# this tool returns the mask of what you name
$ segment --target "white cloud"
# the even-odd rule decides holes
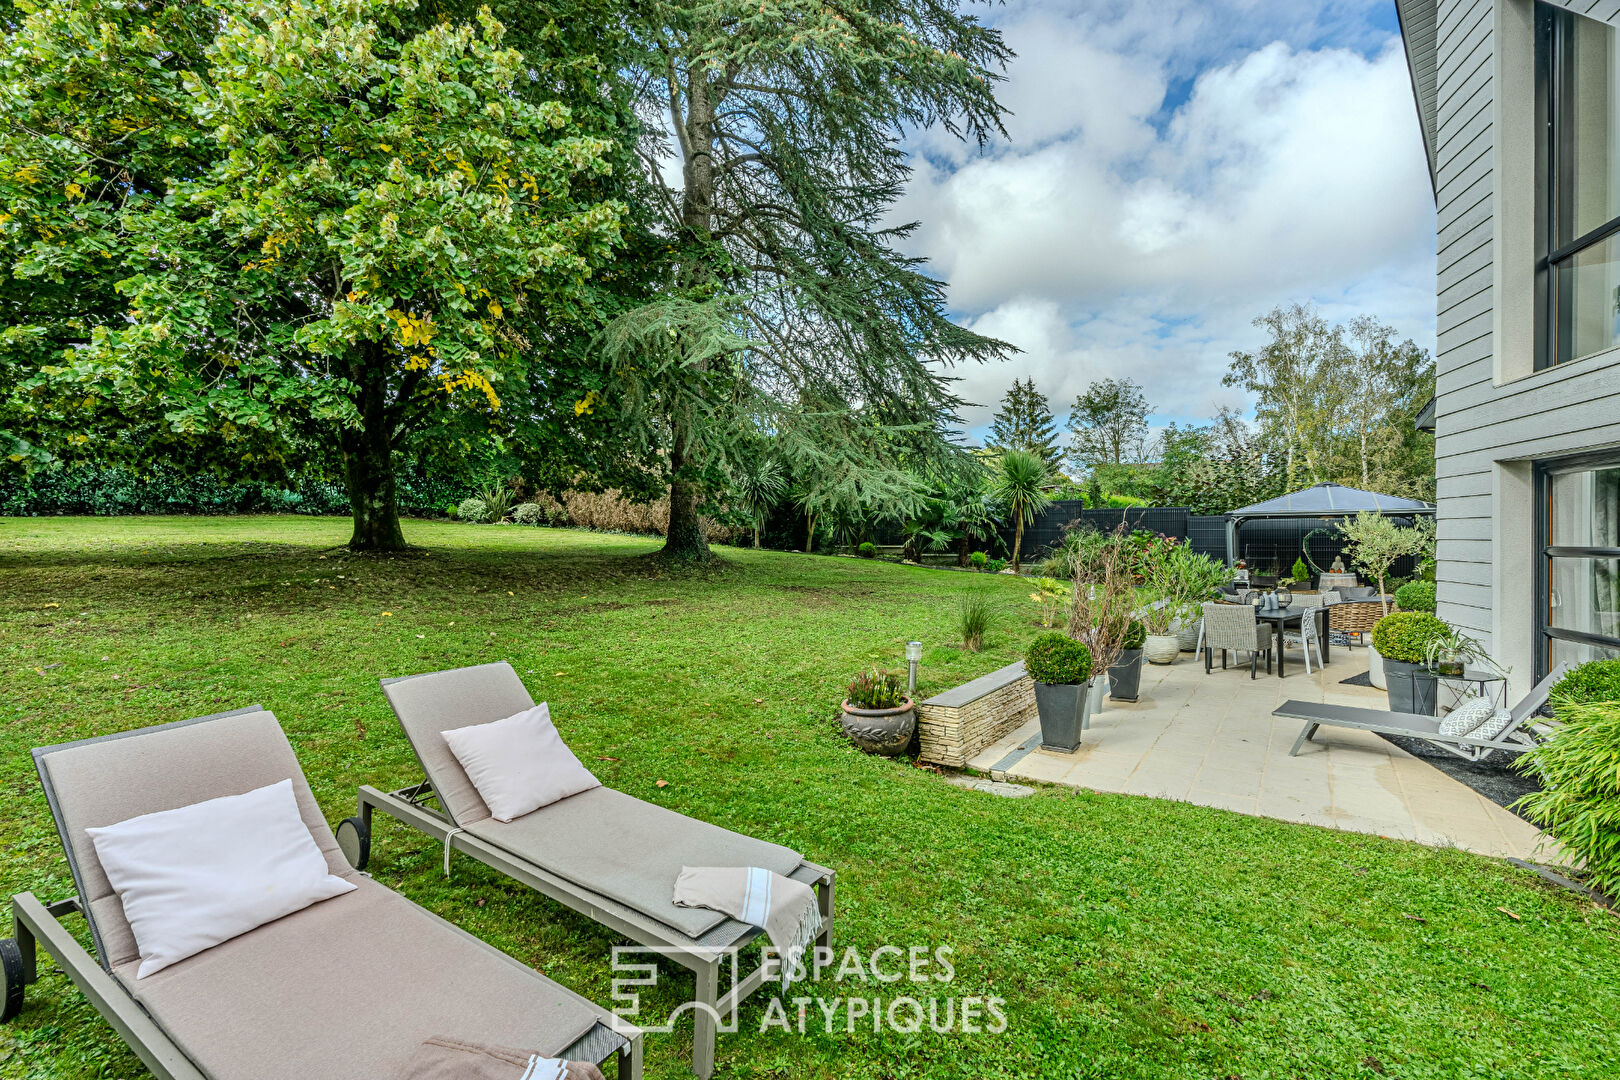
[[[1249,320],[1283,301],[1312,300],[1334,319],[1370,310],[1428,348],[1433,346],[1433,205],[1400,42],[1368,21],[1368,3],[1326,3],[1301,16],[1294,4],[1242,0],[1226,5],[1181,3],[1096,12],[1067,5],[1026,7],[1004,30],[1017,58],[1001,97],[1017,113],[1008,123],[1013,142],[971,155],[929,132],[917,140],[916,175],[895,217],[923,223],[911,244],[949,284],[952,306],[968,325],[1021,346],[1025,353],[1000,366],[961,371],[963,395],[984,405],[967,417],[979,428],[1013,377],[1033,376],[1060,414],[1092,378],[1129,375],[1145,385],[1162,419],[1202,419],[1223,404],[1247,404],[1219,384],[1229,350],[1257,343]]]

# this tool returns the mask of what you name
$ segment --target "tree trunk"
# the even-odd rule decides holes
[[[678,126],[683,157],[682,226],[693,238],[707,242],[712,232],[714,185],[714,108],[705,67],[691,64],[687,69],[687,114],[684,118],[672,109],[671,119]],[[697,510],[702,495],[696,481],[685,471],[693,444],[692,417],[679,405],[670,419],[671,438],[670,461],[672,472],[669,521],[663,555],[667,558],[698,562],[712,558]],[[681,268],[683,284],[692,284],[710,277],[707,267],[698,262]]]
[[[1020,568],[1021,541],[1024,525],[1021,506],[1015,506],[1015,542],[1013,551],[1012,566],[1015,574],[1019,572]]]
[[[804,549],[805,553],[812,553],[814,549],[814,535],[816,523],[816,516],[813,512],[807,515],[807,537]]]
[[[666,558],[697,562],[707,561],[711,557],[699,511],[700,494],[697,484],[685,474],[686,454],[684,424],[677,423],[673,434],[676,445],[671,454],[672,476],[669,500],[669,517],[665,544],[661,553]]]
[[[343,430],[340,441],[353,520],[350,550],[370,552],[395,552],[407,549],[399,520],[393,454],[393,418],[389,416],[386,376],[382,362],[377,357],[366,357],[351,372],[359,391],[356,401],[362,426]]]
[[[756,518],[753,529],[753,547],[758,550],[761,546],[761,529],[760,520]]]

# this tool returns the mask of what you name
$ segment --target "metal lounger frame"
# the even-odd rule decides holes
[[[736,980],[723,995],[720,991],[722,965],[731,951],[738,951],[764,933],[759,928],[729,918],[698,938],[692,938],[628,906],[562,878],[508,850],[456,828],[446,812],[426,802],[436,798],[427,779],[417,784],[388,793],[366,784],[358,790],[358,815],[369,837],[375,809],[527,886],[652,951],[693,971],[696,980],[692,1072],[705,1079],[713,1073],[718,1019],[730,1016],[747,997],[764,985],[767,969],[762,965]],[[815,888],[824,925],[815,946],[830,950],[837,878],[833,870],[805,861],[789,877]]]
[[[1523,729],[1546,700],[1551,687],[1568,669],[1568,664],[1560,664],[1539,682],[1513,710],[1514,722],[1496,738],[1486,739],[1447,735],[1413,725],[1412,721],[1434,719],[1416,714],[1380,711],[1376,709],[1292,700],[1285,702],[1274,711],[1273,716],[1306,721],[1290,752],[1294,757],[1322,726],[1347,728],[1421,739],[1455,756],[1474,762],[1484,761],[1497,750],[1524,751],[1534,747],[1537,741]]]
[[[98,927],[84,902],[81,871],[64,830],[57,796],[42,759],[57,750],[135,736],[155,729],[148,727],[33,750],[34,759],[79,896],[46,904],[27,891],[12,896],[14,938],[20,959],[23,986],[37,982],[37,951],[41,945],[158,1080],[207,1080],[208,1075],[192,1062],[125,987],[109,971]],[[597,1024],[562,1052],[565,1058],[601,1064],[615,1057],[618,1080],[642,1080],[643,1036],[638,1029],[563,986],[551,983],[560,993],[598,1014]],[[531,968],[474,935],[419,906],[420,911],[481,948],[528,972]],[[84,914],[98,955],[92,957],[60,921],[62,915]],[[182,726],[265,710],[256,705],[155,727]]]

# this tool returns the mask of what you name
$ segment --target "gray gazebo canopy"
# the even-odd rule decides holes
[[[1436,506],[1428,502],[1376,493],[1328,482],[1317,484],[1305,489],[1231,511],[1226,514],[1228,563],[1232,562],[1236,548],[1236,532],[1240,523],[1248,519],[1301,517],[1324,518],[1348,517],[1367,511],[1393,516],[1434,515]]]
[[[1435,513],[1435,506],[1427,502],[1376,493],[1328,482],[1228,512],[1227,517],[1236,520],[1271,517],[1330,517],[1352,516],[1363,511],[1399,516]]]

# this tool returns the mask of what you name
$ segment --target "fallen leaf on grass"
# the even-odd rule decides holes
[[[365,739],[367,732],[362,720],[356,719],[355,724],[358,738]]]
[[[53,602],[51,603],[47,603],[41,606],[47,608],[59,608],[61,604]]]
[[[606,761],[620,761],[621,759],[612,756],[598,755],[596,759]]]
[[[1505,914],[1515,921],[1522,921],[1521,917],[1517,914],[1504,906],[1498,906],[1496,910]]]
[[[669,782],[663,779],[656,780],[655,786],[659,788],[667,787]]]
[[[1402,913],[1402,918],[1412,921],[1423,923],[1427,922],[1426,918],[1406,913]]]
[[[382,616],[390,617],[394,614],[390,611],[384,611],[379,614]]]

